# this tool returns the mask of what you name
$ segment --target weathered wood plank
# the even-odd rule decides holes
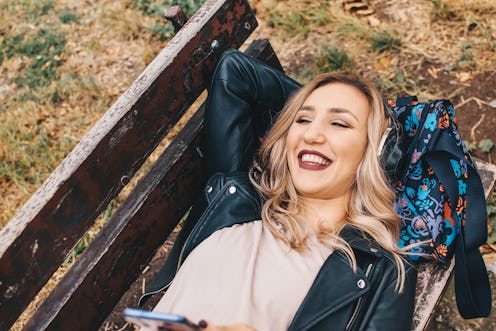
[[[258,24],[246,0],[210,0],[197,12],[74,149],[0,233],[0,330],[8,329],[31,300],[63,261],[66,256],[98,216],[125,185],[165,135],[204,88],[221,52],[230,47],[238,47]],[[220,45],[217,51],[211,51],[210,44],[215,39]]]
[[[244,52],[253,57],[263,60],[267,64],[272,67],[283,72],[285,72],[274,50],[271,45],[267,39],[256,39],[258,40],[253,40],[250,44],[249,48]]]
[[[455,264],[453,258],[449,265],[445,266],[433,264],[423,264],[419,270],[419,274],[416,292],[414,318],[412,326],[412,331],[422,331],[427,329],[432,318],[435,307],[439,304],[450,280],[452,276]],[[485,162],[479,159],[475,159],[476,166],[483,182],[486,200],[493,188],[496,180],[496,166]]]
[[[200,140],[199,132],[203,121],[203,111],[198,111],[158,160],[149,172],[138,184],[71,269],[37,311],[24,330],[95,330],[110,312],[131,283],[140,273],[157,248],[174,228],[192,202],[193,196],[201,187],[204,180],[203,163],[199,154]],[[86,317],[74,325],[74,320],[79,315]]]
[[[202,106],[163,153],[149,172],[141,180],[80,258],[43,303],[24,330],[66,329],[77,330],[96,329],[110,312],[132,282],[140,275],[143,268],[176,225],[205,182],[203,161],[200,156],[201,138],[200,130],[203,122],[204,107]],[[273,62],[278,61],[269,43],[265,41],[254,41],[245,52],[260,59]],[[86,317],[74,326],[74,319],[81,314]]]

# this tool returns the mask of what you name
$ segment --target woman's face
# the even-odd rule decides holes
[[[291,176],[296,189],[303,197],[323,199],[331,199],[346,196],[356,176],[356,170],[361,161],[367,147],[367,121],[369,113],[369,104],[366,96],[355,87],[341,83],[330,83],[316,89],[309,95],[296,115],[295,119],[290,127],[286,138],[287,160]]]

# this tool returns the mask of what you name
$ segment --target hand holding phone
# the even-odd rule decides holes
[[[137,309],[129,308],[124,309],[124,316],[127,321],[147,330],[174,331],[200,331],[199,327],[183,316],[172,314],[167,314]]]

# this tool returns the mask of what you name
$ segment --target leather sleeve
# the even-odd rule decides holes
[[[231,173],[239,171],[247,171],[252,164],[254,155],[260,144],[258,137],[264,136],[288,98],[301,85],[280,71],[270,67],[258,60],[235,50],[229,50],[224,52],[214,72],[208,93],[207,104],[205,112],[205,154],[207,173],[208,177],[217,172],[226,173]]]
[[[406,267],[406,277],[403,293],[397,293],[395,289],[396,283],[396,273],[393,273],[395,277],[391,277],[391,281],[385,286],[380,295],[374,298],[377,302],[370,306],[375,306],[374,312],[367,311],[368,317],[360,330],[375,331],[391,330],[400,331],[407,331],[411,330],[415,301],[415,297],[417,278],[417,271],[415,267],[408,265]]]
[[[205,113],[205,157],[209,186],[220,177],[213,178],[216,173],[229,174],[237,184],[247,188],[247,193],[252,187],[247,178],[242,181],[233,177],[235,173],[244,172],[244,178],[253,161],[253,156],[259,144],[257,136],[265,133],[273,123],[273,119],[282,108],[287,99],[300,85],[282,72],[268,66],[256,59],[233,49],[223,53],[216,67],[210,84]],[[175,275],[183,246],[190,233],[206,210],[212,209],[208,196],[216,192],[216,188],[212,192],[202,191],[197,197],[189,215],[184,223],[166,262],[155,279],[147,285],[146,292],[140,300],[140,305],[152,294],[165,288]],[[259,203],[254,203],[258,194],[248,194],[248,198],[240,196],[236,201],[234,196],[225,200],[228,205],[215,209],[214,215],[209,215],[211,224],[219,224],[218,220],[229,221],[233,223],[260,218]]]

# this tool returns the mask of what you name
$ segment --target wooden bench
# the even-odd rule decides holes
[[[176,35],[64,160],[29,200],[0,232],[0,330],[8,330],[95,222],[98,217],[128,183],[185,112],[204,90],[221,53],[228,48],[238,48],[257,26],[255,17],[246,0],[209,0],[179,31]],[[157,250],[182,218],[205,181],[201,153],[201,134],[203,110],[201,107],[171,142],[151,168],[140,180],[84,252],[41,304],[24,329],[29,330],[96,330],[111,312],[121,297],[141,273]],[[418,300],[413,330],[425,330],[435,304],[440,298],[453,268],[428,267],[421,273],[417,296]],[[246,52],[282,69],[270,45],[265,41],[255,41]],[[487,193],[491,189],[495,179],[495,169],[486,164],[483,172]]]

